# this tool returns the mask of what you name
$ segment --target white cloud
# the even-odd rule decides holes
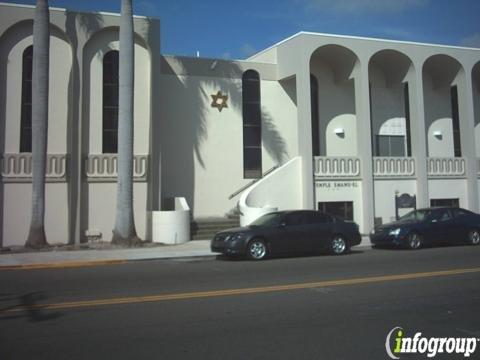
[[[476,33],[474,34],[461,40],[460,43],[463,46],[469,47],[480,48],[480,33]]]
[[[330,0],[307,0],[309,5],[320,10],[332,10],[338,12],[345,12],[349,13],[362,12],[393,13],[420,7],[427,5],[430,0],[338,0],[334,1]]]

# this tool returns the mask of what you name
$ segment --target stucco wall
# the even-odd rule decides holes
[[[355,97],[354,79],[341,79],[337,78],[329,65],[316,59],[311,66],[311,72],[317,78],[319,90],[319,100],[318,98],[320,153],[323,156],[355,156],[357,153],[357,149]],[[335,134],[335,129],[344,129],[344,134]]]
[[[89,85],[89,121],[90,125],[89,130],[89,154],[102,154],[102,133],[103,99],[102,95],[103,91],[103,58],[106,53],[112,50],[119,50],[118,33],[115,29],[108,29],[100,32],[93,37],[86,46],[85,55],[85,84]],[[149,153],[150,95],[150,81],[151,77],[150,70],[150,58],[148,50],[140,44],[137,38],[134,49],[135,53],[134,111],[134,154],[140,155]]]
[[[452,118],[450,86],[435,87],[430,76],[426,75],[424,78],[424,90],[425,112],[425,123],[427,134],[428,156],[433,157],[454,157],[454,152]],[[441,136],[433,136],[436,131],[441,132]]]
[[[353,202],[353,213],[354,221],[359,224],[361,233],[368,233],[371,229],[364,228],[363,223],[362,191],[362,181],[353,180],[345,181],[340,180],[338,181],[319,181],[315,182],[315,208],[318,208],[318,202],[337,202],[335,201]]]
[[[241,78],[220,78],[216,77],[163,75],[161,81],[162,97],[152,101],[160,101],[160,113],[154,121],[161,121],[162,167],[162,194],[164,198],[179,196],[185,197],[195,217],[223,216],[237,205],[238,197],[228,201],[228,196],[252,180],[243,178],[243,144]],[[296,111],[294,103],[278,82],[262,80],[261,85],[262,117],[262,141],[263,171],[270,169],[273,165],[284,162],[296,154]],[[219,90],[228,95],[228,108],[224,108],[221,112],[216,108],[211,107],[211,95],[216,94]]]
[[[87,229],[90,231],[99,231],[102,236],[102,240],[106,241],[110,241],[112,237],[112,232],[115,222],[116,207],[117,183],[88,183],[88,222]],[[150,221],[147,215],[147,183],[134,183],[134,188],[133,199],[135,222],[137,234],[141,239],[150,239],[151,235],[148,229],[151,227],[146,224]]]
[[[429,180],[428,184],[429,190],[429,199],[449,199],[458,198],[460,207],[468,208],[467,187],[466,180],[460,179],[441,179],[437,180]]]
[[[27,240],[31,217],[32,187],[31,183],[10,183],[4,184],[3,225],[3,246],[24,245]],[[67,197],[67,184],[63,183],[47,183],[45,195],[46,199],[45,206],[45,230],[48,242],[51,244],[62,243],[67,243],[69,238],[68,227],[68,217],[69,211]]]
[[[479,79],[475,79],[473,86],[473,91],[474,113],[475,135],[476,156],[480,158],[480,88],[479,90],[480,83]]]
[[[395,220],[395,194],[400,195],[406,193],[410,195],[414,195],[417,193],[416,188],[416,180],[376,180],[374,183],[374,188],[376,196],[375,199],[375,218],[382,218],[382,223],[386,223]],[[399,214],[400,216],[413,209],[399,209]]]
[[[384,73],[379,70],[374,68],[370,73],[371,91],[371,117],[373,154],[377,156],[385,156],[388,154],[376,154],[377,135],[395,135],[406,136],[405,106],[404,91],[404,83],[390,83],[386,81]],[[407,156],[406,138],[405,140],[405,156]]]
[[[50,39],[50,57],[49,102],[48,153],[55,154],[67,153],[67,127],[69,112],[69,100],[70,74],[72,58],[69,44],[59,37],[58,32],[54,31]],[[12,34],[15,38],[10,40],[14,47],[3,46],[1,56],[6,58],[6,67],[3,76],[6,80],[7,86],[5,108],[5,153],[18,153],[20,148],[21,105],[22,101],[22,76],[23,52],[34,42],[30,27],[26,24],[16,34]]]

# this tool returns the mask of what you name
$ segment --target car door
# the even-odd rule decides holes
[[[451,213],[449,209],[437,209],[432,212],[430,219],[429,217],[428,223],[426,228],[427,230],[425,234],[425,240],[430,243],[441,243],[448,242],[454,234],[453,218]]]
[[[449,242],[459,243],[464,242],[467,237],[468,232],[472,229],[476,227],[475,225],[479,226],[480,224],[475,224],[474,220],[475,216],[470,212],[459,208],[455,208],[451,210],[453,217],[453,235]]]
[[[285,253],[300,252],[308,251],[307,240],[308,229],[306,227],[306,212],[302,211],[294,211],[286,214],[281,223],[278,235],[275,240],[275,244],[272,243],[275,252]]]
[[[315,211],[312,211],[307,214],[306,219],[306,226],[307,236],[306,245],[308,251],[319,251],[324,249],[328,247],[333,234],[333,218],[329,215]]]

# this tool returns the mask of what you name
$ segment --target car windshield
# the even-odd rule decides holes
[[[409,220],[413,220],[422,221],[424,220],[431,215],[432,211],[429,209],[423,209],[421,210],[415,210],[410,212],[403,216],[399,219],[400,221]]]
[[[252,226],[268,226],[275,225],[279,223],[280,215],[282,214],[278,213],[270,213],[262,216],[250,224]]]

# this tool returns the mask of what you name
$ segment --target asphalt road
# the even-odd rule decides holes
[[[0,359],[283,359],[388,359],[385,347],[386,335],[399,325],[409,337],[420,331],[426,337],[480,337],[480,247],[461,246],[418,250],[362,250],[340,257],[324,256],[280,258],[261,262],[233,261],[224,259],[174,260],[135,262],[119,265],[67,269],[21,270],[0,271]],[[401,355],[401,359],[427,359],[426,355]],[[480,359],[480,342],[479,349],[469,358]],[[451,355],[437,358],[465,358]]]

